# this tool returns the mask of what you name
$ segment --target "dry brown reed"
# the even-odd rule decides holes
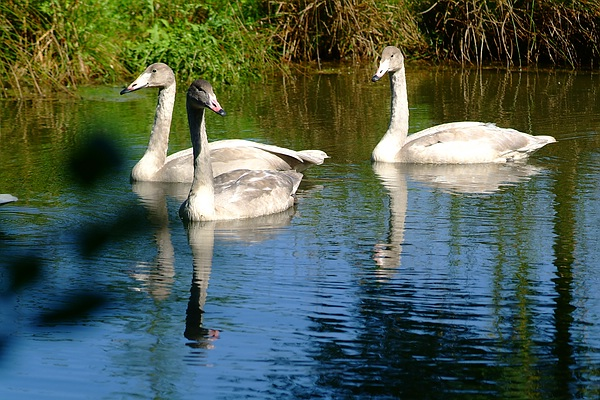
[[[280,48],[283,59],[290,61],[316,61],[336,59],[347,60],[345,59],[357,60],[373,57],[379,53],[384,45],[392,43],[401,46],[409,52],[421,52],[428,46],[419,31],[416,18],[410,13],[404,0],[393,3],[370,0],[277,0],[269,2],[268,22],[274,27],[274,37]]]
[[[451,59],[464,63],[475,63],[480,64],[486,61],[503,61],[509,64],[522,66],[536,63],[565,64],[574,67],[584,65],[593,66],[593,62],[600,56],[600,0],[567,1],[559,0],[495,0],[431,0],[428,4],[422,3],[422,7],[429,6],[422,13],[422,27],[428,36],[434,38],[433,43],[436,56],[441,59]]]

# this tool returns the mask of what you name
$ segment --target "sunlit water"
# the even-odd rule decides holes
[[[273,80],[268,85],[216,86],[216,93],[228,116],[207,115],[210,138],[242,137],[298,149],[319,147],[332,157],[306,172],[295,209],[281,215],[234,223],[183,225],[176,213],[187,192],[186,185],[129,184],[128,173],[145,148],[156,102],[154,90],[119,96],[119,88],[86,89],[81,99],[2,102],[0,125],[0,192],[16,195],[20,201],[0,207],[0,246],[2,269],[0,399],[124,398],[188,399],[289,398],[503,398],[598,398],[600,394],[600,75],[588,73],[509,73],[494,71],[444,70],[410,66],[407,72],[412,131],[454,120],[491,121],[530,133],[555,135],[559,142],[542,149],[525,164],[494,166],[399,166],[370,164],[369,154],[387,127],[389,111],[389,84],[369,82],[370,69],[341,69],[328,74]],[[110,176],[91,187],[77,185],[64,167],[73,148],[94,132],[110,132],[127,161]],[[107,302],[94,313],[60,323],[38,324],[38,316],[89,294],[104,296]],[[14,293],[8,291],[8,263],[27,256],[39,257],[43,270],[41,278]],[[190,146],[181,87],[171,137],[171,152]],[[82,240],[106,227],[109,241],[98,247],[83,247]]]

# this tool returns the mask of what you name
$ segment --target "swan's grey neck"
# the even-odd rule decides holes
[[[148,146],[142,158],[134,167],[132,174],[133,180],[150,180],[164,164],[167,156],[169,138],[176,93],[176,85],[175,83],[159,90],[154,122],[151,133]]]
[[[191,105],[188,100],[187,108],[191,139],[193,147],[194,161],[194,175],[187,203],[188,212],[201,215],[193,220],[204,220],[211,219],[215,212],[214,189],[213,174],[204,117],[205,112],[205,108],[197,108]]]
[[[396,162],[398,153],[405,143],[407,137],[409,125],[409,112],[406,86],[405,69],[403,68],[393,73],[388,73],[390,77],[391,97],[391,111],[389,127],[386,133],[373,151],[373,160],[383,162]]]

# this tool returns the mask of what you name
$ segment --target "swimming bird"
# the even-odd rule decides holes
[[[235,170],[213,177],[213,173],[205,122],[205,109],[209,109],[220,115],[226,114],[220,105],[209,82],[200,79],[193,82],[187,92],[186,106],[194,159],[194,176],[188,196],[181,206],[179,212],[181,218],[186,221],[226,220],[248,218],[278,213],[292,207],[295,199],[294,195],[302,179],[302,174],[294,170],[282,171],[256,170]]]
[[[0,194],[0,205],[2,205],[17,201],[18,201],[18,198],[10,194]]]
[[[139,77],[119,93],[123,94],[146,88],[158,87],[159,91],[155,117],[148,146],[144,155],[134,167],[131,173],[131,181],[191,182],[193,178],[193,153],[191,148],[177,152],[167,156],[169,136],[176,93],[176,83],[175,76],[171,68],[163,63],[156,63],[149,66]],[[240,169],[275,170],[294,170],[301,171],[313,165],[320,165],[328,155],[320,150],[308,150],[296,151],[277,146],[263,144],[247,140],[235,139],[217,141],[210,143],[211,156],[213,172],[216,176],[228,171]]]
[[[378,69],[372,78],[372,82],[379,81],[387,71],[390,77],[391,95],[391,115],[388,130],[372,152],[372,160],[377,162],[396,163],[453,163],[457,164],[482,163],[500,163],[521,160],[547,144],[557,141],[551,136],[534,136],[512,129],[499,127],[492,123],[474,122],[470,121],[446,123],[432,127],[408,136],[409,118],[404,61],[403,53],[396,46],[388,46],[383,51]]]

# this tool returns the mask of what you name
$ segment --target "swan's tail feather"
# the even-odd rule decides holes
[[[319,150],[302,150],[298,152],[303,161],[308,162],[315,165],[321,165],[325,159],[330,157],[323,151]]]
[[[542,146],[546,144],[553,143],[557,141],[554,137],[546,135],[541,135],[537,136],[533,136],[538,139],[540,143],[543,143]]]
[[[541,135],[537,136],[532,136],[532,139],[527,145],[520,148],[508,151],[500,157],[508,161],[514,161],[521,160],[527,158],[531,154],[536,151],[548,144],[556,142],[556,140],[554,137],[546,135]]]

